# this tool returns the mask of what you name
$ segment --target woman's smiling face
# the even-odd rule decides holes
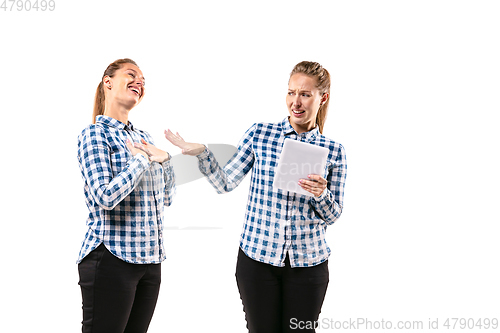
[[[143,99],[145,92],[145,80],[141,70],[133,64],[129,63],[124,63],[121,68],[116,71],[114,77],[107,77],[103,80],[105,85],[109,90],[109,97],[119,103],[125,105],[130,109],[137,105]]]

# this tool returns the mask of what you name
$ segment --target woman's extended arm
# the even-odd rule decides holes
[[[173,144],[182,149],[183,154],[195,156],[199,159],[199,168],[202,174],[206,176],[208,180],[218,193],[224,193],[229,192],[238,186],[252,167],[255,158],[252,146],[252,141],[255,125],[247,130],[237,147],[237,151],[223,169],[221,167],[210,150],[203,145],[195,143],[191,143],[185,142],[179,134],[174,134],[169,130],[165,132],[166,138]]]

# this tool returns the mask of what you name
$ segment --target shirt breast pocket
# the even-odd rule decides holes
[[[114,151],[111,155],[111,166],[113,177],[117,175],[126,167],[128,159],[128,153],[124,150],[116,150],[118,151]]]

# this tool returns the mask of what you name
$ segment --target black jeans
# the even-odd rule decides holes
[[[291,268],[288,256],[285,261],[286,267],[277,267],[256,261],[246,256],[240,248],[238,256],[236,271],[236,278],[245,313],[249,333],[311,332],[315,332],[315,328],[321,309],[326,292],[329,279],[328,264],[325,262],[313,267],[307,267]]]
[[[101,245],[85,257],[78,266],[80,278],[79,284],[81,287],[83,303],[83,310],[82,333],[140,333],[147,332],[157,301],[161,279],[161,264],[130,264],[116,257],[107,250],[105,246]]]

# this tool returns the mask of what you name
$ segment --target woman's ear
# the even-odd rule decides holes
[[[111,82],[111,77],[107,75],[103,78],[103,81],[102,79],[105,88],[111,89],[112,85]]]
[[[321,105],[325,104],[329,97],[329,93],[324,93],[321,99],[320,105]]]

